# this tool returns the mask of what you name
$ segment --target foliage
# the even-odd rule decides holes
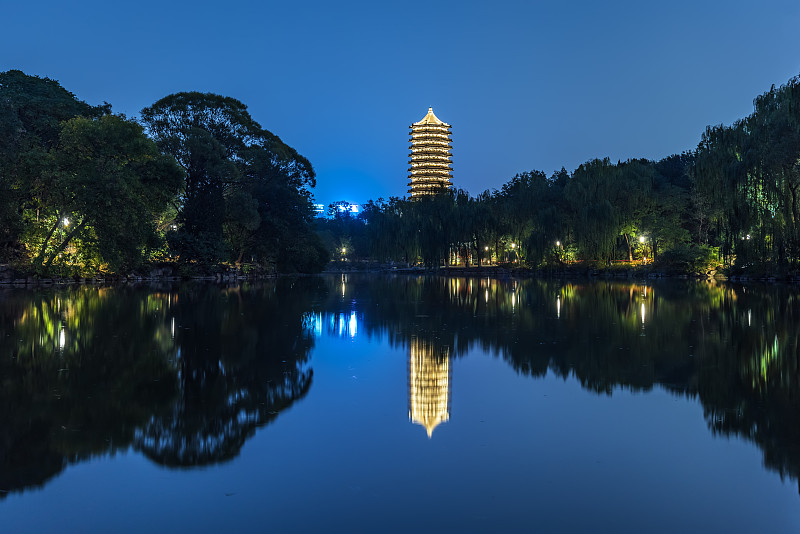
[[[185,171],[183,193],[177,200],[175,231],[170,234],[170,245],[181,261],[211,264],[221,261],[275,263],[282,269],[306,271],[317,270],[327,261],[318,238],[313,233],[309,187],[315,186],[315,174],[310,163],[276,136],[263,128],[251,117],[243,103],[235,99],[210,93],[184,92],[167,96],[142,111],[142,120],[163,151],[172,155]]]
[[[646,250],[654,254],[662,247],[670,248],[687,242],[689,234],[686,212],[688,205],[686,163],[681,155],[669,161],[657,162],[634,160],[614,165],[608,160],[594,160],[579,167],[572,176],[563,168],[549,177],[539,170],[517,174],[498,191],[486,191],[474,198],[460,190],[451,190],[438,195],[412,200],[393,199],[367,203],[363,214],[369,253],[379,260],[404,261],[411,264],[419,262],[431,268],[452,263],[462,263],[466,266],[491,262],[508,266],[558,264],[578,258],[602,263],[623,258],[630,261],[643,256]]]
[[[485,191],[474,198],[457,189],[417,200],[394,199],[367,203],[364,213],[368,251],[376,260],[392,259],[434,267],[455,262],[468,266],[489,260],[509,267],[521,262],[533,267],[578,259],[607,266],[614,261],[654,261],[661,267],[689,272],[702,271],[720,258],[726,262],[784,271],[800,262],[800,76],[779,88],[774,87],[754,101],[754,113],[731,126],[708,127],[696,151],[672,155],[658,161],[634,159],[614,164],[608,158],[589,160],[570,174],[564,169],[549,177],[537,170],[517,174],[497,191]]]
[[[0,260],[18,258],[24,254],[24,245],[21,240],[26,227],[26,216],[38,216],[40,208],[40,196],[48,192],[42,181],[42,176],[53,172],[50,152],[58,143],[62,122],[78,116],[95,117],[111,112],[108,104],[93,107],[78,99],[54,80],[27,75],[17,69],[0,73]]]
[[[755,98],[753,113],[730,126],[707,127],[696,150],[655,161],[634,159],[614,164],[608,158],[589,160],[570,173],[563,169],[548,176],[538,169],[517,174],[499,189],[472,196],[457,188],[414,200],[395,198],[367,202],[358,216],[338,209],[342,202],[331,204],[328,219],[313,219],[310,188],[315,186],[315,173],[309,161],[255,121],[240,100],[211,93],[185,92],[169,95],[141,111],[145,131],[123,117],[111,115],[110,105],[90,106],[52,80],[9,70],[0,75],[0,259],[35,268],[38,272],[129,271],[152,259],[179,261],[183,270],[205,270],[223,262],[252,265],[255,270],[319,271],[329,259],[390,261],[436,268],[446,265],[556,265],[577,260],[609,266],[613,261],[648,262],[690,270],[701,269],[715,249],[724,263],[785,272],[796,271],[800,248],[800,76]]]
[[[718,262],[718,255],[716,250],[706,245],[683,245],[669,249],[662,253],[656,262],[657,267],[664,270],[685,273],[701,274],[713,268]]]
[[[727,127],[722,125],[707,128],[697,149],[693,174],[698,192],[707,201],[712,225],[716,227],[711,241],[721,248],[729,263],[772,265],[781,266],[796,265],[800,257],[800,126],[800,77],[795,77],[783,86],[771,89],[755,99],[753,114]]]
[[[57,146],[50,151],[53,172],[41,177],[47,193],[39,196],[41,204],[39,220],[29,225],[29,242],[38,245],[33,265],[47,269],[70,245],[74,247],[74,253],[88,261],[107,263],[113,272],[134,269],[142,262],[148,250],[159,245],[154,222],[180,187],[182,173],[171,158],[160,154],[154,143],[144,135],[141,126],[120,116],[106,115],[96,119],[74,118],[63,124]]]

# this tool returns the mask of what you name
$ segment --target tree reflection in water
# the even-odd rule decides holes
[[[322,288],[319,278],[227,288],[208,285],[189,285],[159,289],[105,288],[85,287],[38,291],[4,290],[0,296],[0,488],[11,491],[38,486],[63,470],[68,464],[134,447],[155,461],[170,466],[203,465],[235,458],[247,438],[308,392],[313,375],[308,360],[313,341],[302,325],[302,315]]]
[[[709,428],[716,434],[741,436],[756,443],[763,450],[765,466],[796,480],[800,477],[800,427],[792,423],[800,418],[800,296],[796,288],[686,281],[642,282],[570,282],[559,280],[497,280],[489,278],[353,276],[347,282],[347,297],[340,279],[329,279],[327,309],[338,311],[357,302],[357,308],[367,310],[359,326],[367,336],[385,334],[392,345],[405,348],[419,338],[451,349],[450,357],[462,356],[475,347],[505,359],[518,373],[538,378],[548,373],[564,378],[575,377],[586,390],[611,395],[616,387],[643,392],[658,386],[677,395],[700,399]]]
[[[575,378],[587,390],[611,395],[618,387],[642,392],[656,387],[701,401],[709,429],[717,434],[741,436],[760,446],[767,467],[796,480],[800,474],[800,430],[794,423],[800,415],[800,329],[800,300],[796,290],[777,286],[749,287],[689,282],[640,283],[391,276],[340,276],[294,279],[235,287],[192,285],[157,288],[78,288],[30,291],[0,290],[0,490],[15,491],[43,484],[69,464],[131,448],[166,466],[200,466],[233,459],[249,437],[310,391],[313,376],[309,360],[315,335],[378,336],[409,353],[409,408],[411,420],[447,420],[454,377],[450,362],[477,348],[503,359],[520,374],[538,378],[547,374]],[[437,374],[437,388],[446,375],[446,388],[415,391],[414,351],[448,363],[445,372]],[[436,392],[435,403],[415,408],[414,396]]]

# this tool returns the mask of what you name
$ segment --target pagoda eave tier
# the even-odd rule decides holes
[[[410,147],[410,153],[417,152],[424,152],[428,151],[438,153],[444,153],[449,154],[452,149],[452,145],[447,142],[433,142],[427,141],[424,143],[412,143]]]
[[[421,187],[410,185],[410,189],[409,192],[412,196],[416,194],[424,194],[427,192],[443,192],[452,187],[452,184],[442,184],[438,185],[433,185],[429,186]]]

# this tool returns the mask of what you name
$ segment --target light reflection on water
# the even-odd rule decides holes
[[[358,315],[355,310],[348,313],[343,312],[337,313],[315,313],[311,312],[304,315],[302,319],[305,328],[316,337],[320,337],[324,335],[334,335],[340,337],[356,338],[358,334]]]
[[[511,501],[526,490],[508,465],[518,464],[520,480],[539,480],[547,464],[530,471],[535,454],[553,455],[555,462],[582,464],[580,478],[563,472],[564,487],[588,486],[638,471],[623,453],[643,440],[648,444],[637,453],[671,458],[677,441],[685,458],[707,458],[701,450],[724,445],[715,435],[757,446],[769,478],[796,484],[800,473],[800,429],[788,423],[800,418],[799,299],[794,290],[694,283],[625,283],[340,275],[233,287],[179,286],[155,289],[83,289],[4,293],[0,313],[0,462],[0,488],[19,497],[27,489],[49,485],[69,464],[78,467],[130,450],[159,466],[187,469],[252,462],[242,452],[257,433],[269,442],[289,440],[301,422],[308,442],[286,443],[286,465],[302,465],[310,455],[327,455],[315,432],[335,416],[341,431],[325,436],[366,463],[364,481],[408,504],[383,481],[425,475],[444,465],[483,472],[480,484],[444,488],[451,495],[509,484]],[[615,409],[649,407],[648,421],[673,421],[676,407],[659,402],[657,393],[694,408],[704,426],[698,434],[658,436],[663,443],[650,443],[635,422],[604,428],[595,425],[617,411],[582,419],[582,411]],[[706,467],[674,459],[655,469],[645,486],[664,484],[675,472],[703,477]],[[336,365],[365,365],[352,357],[363,350],[382,373],[346,372],[349,381],[336,382]],[[617,468],[606,472],[583,460],[597,454],[596,443],[607,443],[601,458]],[[337,471],[338,460],[303,474],[311,482],[330,486],[317,472]],[[753,481],[742,498],[755,501],[772,491]],[[349,400],[346,411],[326,412],[340,397]],[[377,451],[393,460],[397,467],[369,460]],[[370,395],[356,398],[355,376]],[[624,485],[613,485],[612,492],[632,496]],[[323,360],[325,373],[317,377],[315,362]],[[710,488],[731,499],[729,488]],[[402,357],[405,374],[391,362]],[[371,503],[388,514],[393,507]],[[177,480],[188,471],[170,471]]]

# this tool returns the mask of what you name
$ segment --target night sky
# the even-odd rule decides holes
[[[309,159],[317,171],[316,201],[326,204],[340,199],[356,202],[407,194],[408,126],[423,117],[431,105],[439,118],[453,125],[454,185],[475,194],[501,186],[516,173],[536,169],[549,174],[563,166],[570,172],[587,159],[607,157],[614,161],[637,157],[656,159],[695,148],[706,125],[732,122],[750,113],[754,97],[800,73],[800,0],[701,1],[417,2],[341,1],[227,2],[64,2],[4,2],[0,35],[0,70],[14,69],[55,79],[91,105],[108,101],[116,112],[135,117],[141,109],[169,93],[195,90],[232,96],[246,103],[255,119]]]

